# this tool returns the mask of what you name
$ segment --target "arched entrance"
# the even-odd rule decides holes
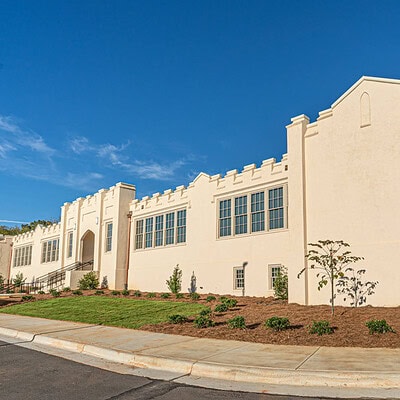
[[[94,233],[90,230],[89,230],[85,232],[86,233],[82,236],[81,243],[81,262],[84,263],[94,260],[94,243],[95,237]],[[88,268],[90,269],[94,268],[93,267],[93,263],[92,266]]]

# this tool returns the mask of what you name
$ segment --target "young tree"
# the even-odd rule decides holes
[[[286,300],[288,299],[288,279],[287,268],[283,266],[282,265],[281,269],[276,277],[274,281],[274,293],[275,297],[279,299]]]
[[[347,298],[351,299],[350,306],[357,307],[363,305],[366,301],[366,296],[374,294],[374,290],[378,283],[378,281],[372,282],[373,281],[362,282],[362,275],[364,275],[366,271],[365,269],[357,270],[356,272],[353,268],[349,267],[344,271],[352,274],[349,276],[344,276],[339,279],[336,285],[338,288],[338,293],[345,295],[344,300],[345,302]]]
[[[170,275],[170,279],[166,281],[166,283],[170,291],[174,294],[180,293],[181,289],[182,275],[182,271],[180,270],[179,265],[176,265],[171,276]]]
[[[314,247],[306,255],[307,260],[311,262],[310,269],[314,269],[318,270],[317,277],[321,279],[318,283],[318,290],[329,284],[331,289],[330,298],[332,314],[334,314],[335,286],[337,279],[344,277],[344,271],[349,264],[357,262],[363,259],[364,257],[352,256],[350,251],[346,250],[350,245],[340,240],[339,241],[325,240],[320,240],[316,243],[309,243],[309,246]],[[298,275],[298,279],[305,269],[303,268]]]

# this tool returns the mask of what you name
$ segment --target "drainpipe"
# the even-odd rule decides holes
[[[13,244],[11,241],[10,246],[10,255],[8,265],[8,282],[10,279],[11,271],[11,267],[13,251]]]
[[[132,211],[129,211],[127,215],[128,219],[128,225],[127,240],[127,244],[126,263],[125,280],[124,289],[127,290],[128,290],[128,280],[129,270],[130,250],[130,245],[131,229]]]

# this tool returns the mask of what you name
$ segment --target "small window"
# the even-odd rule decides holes
[[[67,257],[67,258],[71,258],[72,257],[73,249],[73,232],[69,232],[68,234]]]
[[[233,271],[234,273],[234,290],[239,290],[244,289],[244,271],[243,267],[235,267]]]
[[[274,265],[269,265],[269,289],[273,291],[274,287],[275,281],[277,277],[281,272],[281,265],[279,264],[272,264]]]
[[[112,249],[112,240],[113,222],[112,224],[111,222],[106,224],[106,252],[110,252]]]

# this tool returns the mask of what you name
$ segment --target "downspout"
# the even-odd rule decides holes
[[[127,215],[128,219],[128,223],[127,242],[126,263],[125,280],[124,289],[127,290],[128,290],[128,279],[129,271],[130,251],[130,245],[131,229],[132,211],[129,211]]]
[[[13,251],[13,244],[11,241],[10,246],[10,255],[8,263],[8,276],[7,278],[9,282],[10,279],[11,271],[11,267]]]

